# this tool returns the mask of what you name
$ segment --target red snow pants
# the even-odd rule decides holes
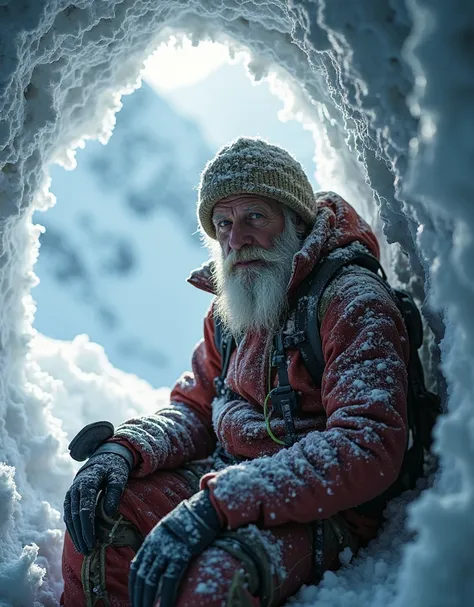
[[[60,604],[66,607],[129,607],[128,590],[129,565],[144,538],[162,517],[198,490],[198,478],[192,479],[187,470],[159,471],[144,478],[131,478],[122,497],[119,513],[115,520],[109,520],[104,533],[96,523],[97,547],[87,558],[76,551],[67,532],[63,552],[63,567],[64,589]],[[252,582],[244,574],[245,564],[233,550],[228,551],[217,542],[191,563],[183,579],[177,602],[177,607],[219,607],[229,604],[229,596],[233,597],[232,605],[246,607],[273,607],[282,604],[304,584],[318,583],[314,554],[315,526],[295,523],[264,530],[252,525],[232,533],[246,533],[247,545],[254,543],[256,550],[265,555],[266,568],[270,580],[264,600],[252,595]],[[337,569],[339,565],[338,554],[348,545],[354,553],[358,547],[358,540],[345,526],[341,516],[318,524],[324,531],[324,554],[323,569]]]

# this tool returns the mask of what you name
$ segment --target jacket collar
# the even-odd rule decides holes
[[[213,275],[214,263],[213,261],[207,261],[198,268],[192,271],[190,275],[188,276],[187,281],[188,282],[197,288],[204,291],[215,295],[215,288],[212,276]]]

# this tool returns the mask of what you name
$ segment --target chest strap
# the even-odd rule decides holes
[[[218,316],[214,316],[214,321],[215,337],[214,337],[216,346],[221,355],[221,371],[220,375],[214,378],[214,384],[217,396],[229,400],[236,395],[228,387],[226,383],[226,379],[231,357],[236,345],[235,340],[231,334],[223,329],[222,322]]]
[[[287,364],[283,341],[282,333],[277,333],[274,338],[273,343],[274,349],[272,359],[272,366],[276,367],[277,371],[278,383],[277,387],[271,390],[266,398],[271,398],[272,407],[272,411],[284,420],[286,434],[284,443],[287,447],[293,445],[298,439],[294,423],[294,416],[297,412],[298,408],[298,403],[297,396],[289,381]]]

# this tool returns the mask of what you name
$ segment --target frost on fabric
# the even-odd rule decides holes
[[[209,484],[217,501],[225,511],[230,527],[262,519],[269,527],[291,521],[307,522],[326,517],[369,500],[388,488],[398,474],[406,443],[406,362],[407,358],[406,333],[400,312],[386,289],[364,271],[350,269],[338,278],[321,330],[326,366],[322,383],[322,402],[327,415],[326,427],[320,430],[310,430],[289,448],[281,448],[270,457],[260,457],[218,472]],[[214,403],[214,422],[218,437],[226,415],[229,428],[234,420],[239,426],[239,435],[251,418],[248,402],[237,401],[229,403]],[[253,413],[253,419],[260,422],[263,433],[265,424]]]
[[[253,405],[244,400],[229,400],[218,398],[212,402],[212,418],[214,431],[221,446],[231,455],[239,458],[250,459],[275,453],[279,448],[277,444],[271,440],[268,434],[263,408],[261,405]],[[325,425],[321,415],[305,418],[297,416],[295,420],[295,427],[300,435],[305,434],[317,427],[323,429]],[[283,419],[272,415],[271,422],[272,431],[281,438],[285,433],[285,425]]]
[[[196,585],[194,592],[199,605],[205,605],[207,601],[213,601],[224,600],[222,595],[223,581],[223,577],[230,578],[235,571],[235,566],[233,561],[224,550],[211,546],[204,553],[198,561],[198,566],[194,568],[193,575],[188,577],[188,582],[194,581]]]
[[[161,407],[154,414],[128,420],[117,428],[114,437],[128,441],[141,455],[143,460],[139,466],[132,471],[134,475],[143,476],[163,467],[169,468],[178,467],[186,462],[206,455],[202,450],[208,440],[208,432],[197,415],[183,403],[172,403]],[[204,437],[199,448],[200,437]]]
[[[215,187],[227,182],[231,182],[237,179],[244,177],[250,173],[257,171],[261,171],[263,166],[265,171],[276,172],[287,166],[288,160],[286,153],[277,147],[272,147],[271,152],[268,150],[268,146],[256,139],[251,150],[244,145],[240,145],[238,139],[234,144],[234,152],[232,156],[220,161],[220,168],[219,172],[213,172],[210,176],[210,185]],[[272,192],[279,193],[279,187],[265,186],[270,196]],[[297,181],[293,181],[293,187],[297,192],[301,186]],[[254,184],[250,183],[246,186],[252,189],[253,184],[257,189],[259,187],[256,179]],[[225,146],[218,154],[224,154],[228,148]],[[300,164],[294,159],[297,164],[302,168]]]
[[[96,495],[88,492],[89,488],[94,487],[100,489],[105,478],[111,485],[124,487],[129,474],[129,467],[127,462],[124,457],[114,454],[103,453],[95,457],[92,463],[78,474],[75,479],[74,486],[75,490],[81,492],[81,505],[87,505],[91,515],[91,518],[94,517],[94,508]]]
[[[192,389],[195,385],[194,377],[192,373],[186,372],[179,377],[177,381],[177,385],[180,389],[184,391],[188,391]]]

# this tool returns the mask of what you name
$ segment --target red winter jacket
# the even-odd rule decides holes
[[[298,350],[288,350],[288,372],[291,386],[299,393],[300,412],[294,420],[300,440],[288,449],[275,443],[267,433],[263,412],[263,402],[270,389],[276,386],[275,368],[268,386],[272,336],[264,332],[247,334],[232,355],[227,378],[230,388],[244,399],[226,402],[216,398],[213,379],[220,374],[220,355],[215,346],[212,306],[204,321],[204,337],[194,350],[191,373],[184,374],[171,391],[171,404],[153,415],[129,421],[117,429],[116,437],[136,450],[139,462],[134,474],[143,476],[159,468],[173,468],[212,453],[217,439],[228,453],[246,461],[204,476],[201,485],[210,488],[212,500],[224,523],[230,528],[257,522],[269,527],[293,521],[308,522],[328,517],[342,511],[355,532],[368,540],[374,533],[374,522],[350,509],[380,495],[396,478],[400,469],[407,439],[406,410],[408,340],[403,320],[395,303],[375,278],[356,272],[346,272],[338,280],[321,324],[321,338],[326,365],[321,388],[315,388]],[[313,230],[294,259],[293,271],[288,290],[290,296],[320,258],[335,249],[359,241],[378,257],[379,250],[375,235],[352,207],[335,194],[325,193],[318,196],[319,209]],[[212,291],[210,276],[201,268],[189,280],[200,288]],[[280,439],[285,435],[283,420],[271,419],[272,432]]]

